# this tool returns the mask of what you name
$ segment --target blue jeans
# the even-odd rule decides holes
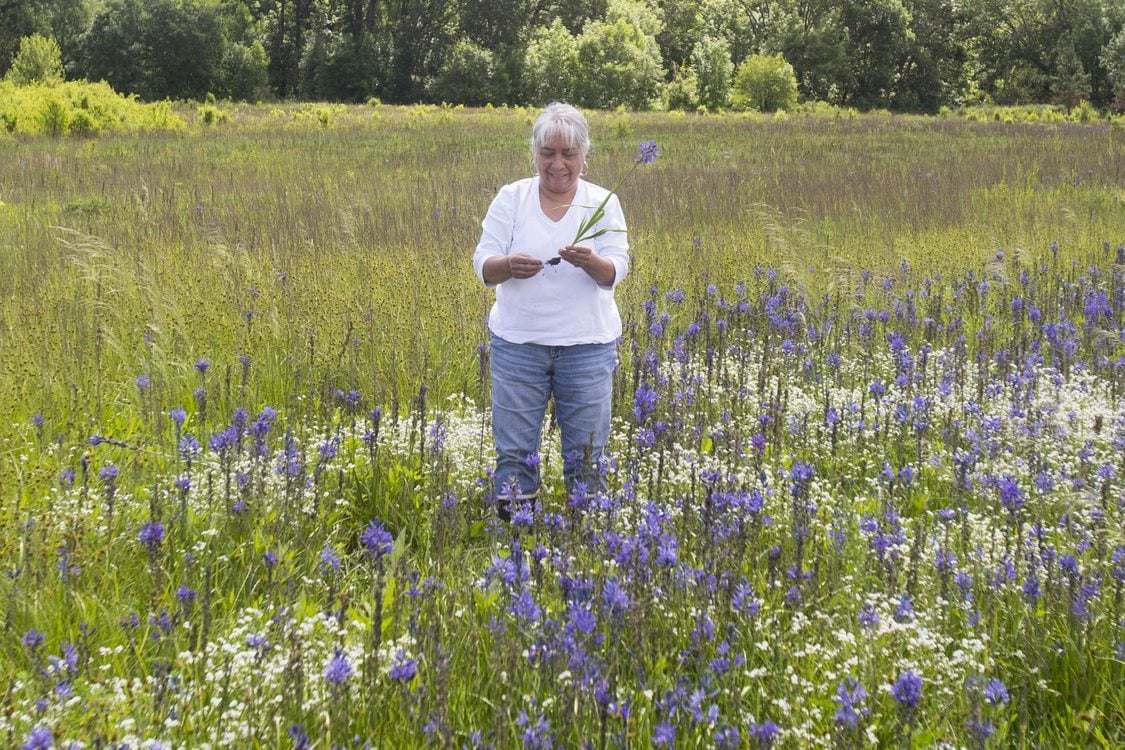
[[[557,346],[512,343],[492,334],[491,338],[492,424],[497,456],[494,479],[497,493],[502,494],[513,489],[522,497],[533,497],[539,490],[538,456],[545,413],[550,398],[554,396],[556,417],[561,431],[565,483],[569,490],[578,481],[584,482],[591,491],[604,487],[599,465],[609,434],[611,411],[612,377],[616,364],[616,343]]]

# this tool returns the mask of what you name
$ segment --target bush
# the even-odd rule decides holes
[[[735,77],[732,99],[734,107],[741,110],[751,109],[766,112],[793,108],[797,102],[797,80],[792,66],[779,55],[752,55],[740,65]]]
[[[661,88],[661,98],[664,109],[668,111],[691,111],[696,109],[699,104],[697,97],[698,81],[695,73],[691,68],[684,66],[675,69],[672,80],[663,84]]]
[[[181,129],[185,124],[166,101],[144,105],[133,98],[117,94],[107,83],[67,82],[52,85],[40,84],[16,86],[9,81],[0,82],[0,124],[9,132],[32,135],[36,134],[65,135],[69,133],[88,135],[118,131],[164,131]]]
[[[200,121],[203,125],[208,126],[226,123],[230,119],[227,112],[211,104],[205,104],[199,108]]]
[[[60,47],[54,39],[36,34],[21,39],[19,51],[7,75],[8,80],[19,86],[40,83],[56,83],[63,80],[63,70]]]

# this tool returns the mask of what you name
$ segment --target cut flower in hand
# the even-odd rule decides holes
[[[592,213],[579,226],[578,231],[571,245],[577,245],[585,241],[594,239],[612,231],[624,231],[624,228],[595,228],[605,215],[605,208],[611,196],[615,194],[622,184],[633,172],[639,165],[652,163],[659,155],[659,150],[655,140],[650,140],[641,144],[639,154],[634,160],[632,167],[614,186]]]

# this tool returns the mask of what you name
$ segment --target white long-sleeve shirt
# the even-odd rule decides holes
[[[617,196],[612,195],[606,205],[604,217],[596,227],[615,229],[595,239],[580,242],[614,264],[616,271],[613,285],[602,287],[584,271],[564,261],[548,266],[531,279],[511,279],[498,285],[485,284],[496,289],[496,299],[489,316],[488,326],[492,333],[512,343],[533,343],[550,346],[613,342],[620,336],[622,329],[620,315],[614,300],[613,288],[627,275],[629,264],[628,245],[624,218]],[[573,202],[561,220],[554,222],[544,213],[540,205],[538,176],[505,185],[495,197],[482,223],[482,235],[473,257],[476,274],[484,282],[483,268],[486,259],[522,252],[545,262],[558,256],[560,249],[572,244],[581,221],[591,214],[610,191],[580,179]]]

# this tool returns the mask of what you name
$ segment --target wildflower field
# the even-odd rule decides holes
[[[621,343],[607,493],[563,492],[556,430],[538,457],[548,492],[502,524],[488,501],[491,457],[485,316],[491,300],[470,269],[480,221],[497,187],[530,173],[530,111],[260,104],[207,118],[182,106],[176,132],[59,139],[0,136],[0,747],[27,748],[484,748],[1123,747],[1125,736],[1125,135],[1119,126],[810,113],[773,117],[592,113],[591,180],[610,186],[630,168],[639,143],[654,138],[662,155],[621,187],[635,265],[617,294],[627,328]]]

